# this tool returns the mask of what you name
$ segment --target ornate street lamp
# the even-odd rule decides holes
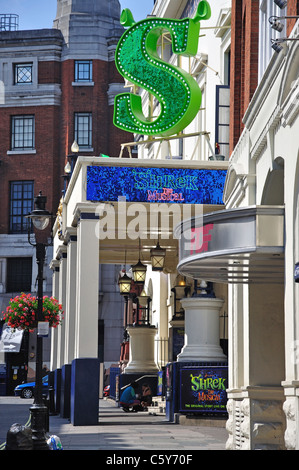
[[[145,282],[146,273],[147,267],[139,259],[138,263],[133,266],[132,265],[132,270],[134,282],[140,284]]]
[[[150,254],[152,266],[152,270],[155,271],[163,271],[166,253],[166,249],[161,248],[158,240],[156,247],[150,250]]]
[[[125,302],[124,323],[124,331],[123,335],[124,341],[128,341],[127,326],[128,306],[128,300],[131,288],[132,279],[127,275],[125,269],[123,271],[123,275],[119,275],[118,286],[119,284],[120,293],[124,298]]]
[[[140,261],[140,238],[139,240],[139,259],[138,263],[132,266],[132,270],[134,282],[140,284],[144,283],[145,281],[147,267]]]
[[[184,319],[184,316],[185,312],[181,304],[181,302],[182,298],[187,297],[190,293],[190,285],[187,284],[186,279],[186,278],[179,274],[176,279],[175,286],[170,290],[173,292],[174,296],[174,312],[172,320],[177,320]]]
[[[150,296],[147,295],[145,290],[143,287],[143,289],[138,297],[139,305],[144,308],[145,307],[147,307]]]
[[[122,271],[123,274],[119,276],[118,285],[119,285],[120,293],[121,295],[126,296],[130,293],[132,280],[126,273],[126,250],[125,253],[125,259],[124,268]]]
[[[45,208],[45,205],[47,200],[46,196],[42,196],[42,192],[41,191],[37,197],[36,197],[34,201],[35,205],[36,208],[28,215],[26,217],[31,219],[34,226],[37,230],[42,230],[46,229],[52,216]],[[30,244],[32,244],[31,241]]]
[[[141,323],[145,325],[150,326],[150,305],[151,299],[149,295],[147,295],[145,289],[143,288],[141,292],[137,297],[137,319],[136,323],[139,324],[138,312],[140,308],[142,315]]]
[[[43,353],[43,337],[37,329],[36,360],[36,373],[35,382],[34,403],[30,409],[31,415],[31,424],[33,447],[34,450],[49,450],[46,440],[47,422],[47,416],[48,410],[43,401],[42,392],[42,375]],[[30,238],[31,224],[29,224],[28,235],[28,240],[30,244],[36,248],[36,257],[38,268],[38,291],[37,296],[38,304],[37,319],[39,323],[43,320],[43,269],[45,258],[45,249],[47,244],[38,242],[34,244]],[[31,220],[37,231],[43,231],[48,227],[52,214],[45,209],[46,197],[40,192],[34,201],[35,205],[35,209],[26,217]]]
[[[124,274],[123,275],[119,277],[118,286],[119,284],[120,294],[123,295],[129,295],[131,288],[132,279],[124,272]]]
[[[71,147],[71,154],[67,156],[67,159],[71,158],[71,164],[68,159],[64,169],[66,174],[71,174],[73,171],[78,155],[79,151],[79,147],[76,141],[74,141]]]
[[[150,250],[150,255],[152,266],[152,270],[155,271],[163,271],[166,253],[166,249],[161,248],[159,242],[159,231],[160,223],[159,216],[160,218],[160,213],[158,213],[158,238],[156,247]]]

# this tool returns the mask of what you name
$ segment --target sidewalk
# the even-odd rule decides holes
[[[117,407],[114,401],[109,399],[100,399],[99,425],[91,426],[73,426],[68,419],[64,419],[59,416],[50,416],[50,434],[57,435],[60,439],[64,450],[97,450],[114,451],[127,451],[136,450],[181,452],[200,450],[225,450],[225,444],[229,434],[224,427],[188,426],[177,424],[169,423],[164,416],[157,416],[151,415],[147,412],[133,413],[124,413],[122,409]]]

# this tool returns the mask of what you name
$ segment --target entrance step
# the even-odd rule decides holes
[[[152,415],[165,415],[166,413],[166,404],[165,397],[161,396],[154,396],[152,400],[152,405],[148,407],[148,413]]]

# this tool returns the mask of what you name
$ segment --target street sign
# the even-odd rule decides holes
[[[22,330],[17,329],[15,330],[10,327],[4,324],[0,341],[0,352],[5,352],[16,353],[20,352],[20,349],[22,341],[24,331]]]

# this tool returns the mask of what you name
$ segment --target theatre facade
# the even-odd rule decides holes
[[[121,364],[118,381],[120,388],[133,378],[144,376],[163,377],[167,419],[173,420],[175,413],[194,414],[199,418],[211,409],[214,417],[225,418],[228,434],[227,449],[241,450],[270,449],[299,449],[298,364],[298,242],[298,73],[299,53],[298,40],[286,43],[280,53],[272,56],[251,96],[242,121],[242,132],[232,147],[230,158],[220,162],[215,156],[206,160],[150,158],[152,148],[159,145],[159,139],[147,143],[141,150],[148,158],[78,157],[54,227],[53,270],[53,292],[66,307],[64,324],[52,336],[52,371],[74,362],[74,376],[81,373],[76,361],[98,358],[99,264],[123,264],[124,268],[115,282],[133,275],[130,267],[141,261],[147,268],[143,284],[131,280],[129,289],[124,296],[124,351],[127,347],[128,359]],[[125,94],[116,99],[115,125],[127,127],[130,132],[158,136],[152,123],[140,123],[140,103],[134,102],[130,113],[129,97]],[[220,345],[220,318],[228,318],[228,352]],[[163,268],[154,269],[153,250],[163,248]],[[192,123],[192,110],[183,109],[184,119],[190,110],[190,121],[177,119],[175,133]],[[165,113],[158,132],[166,132],[174,126]],[[168,27],[176,34],[176,22],[160,24],[158,16],[153,28]],[[132,42],[138,31],[128,16],[126,20]],[[217,26],[230,20],[230,8],[219,15]],[[232,1],[232,18],[235,23],[239,3]],[[289,34],[291,38],[298,38],[298,23]],[[160,6],[170,2],[156,2],[156,13],[161,12]],[[168,343],[166,354],[162,346],[166,337]],[[199,8],[196,14],[209,17]],[[120,53],[119,62],[121,71],[122,58]]]
[[[171,327],[175,330],[179,343],[173,338],[172,351],[182,344],[174,357],[185,363],[227,363],[226,356],[219,344],[219,314],[225,300],[208,295],[190,296],[194,287],[189,283],[188,296],[185,300],[185,317],[171,306],[173,321],[170,328],[167,303],[169,283],[186,293],[187,285],[185,281],[179,285],[177,281],[178,240],[174,235],[174,230],[177,225],[193,216],[202,217],[205,212],[213,211],[223,207],[221,203],[227,170],[227,162],[176,162],[164,160],[149,160],[89,157],[78,157],[74,171],[63,200],[61,211],[54,227],[53,268],[53,294],[66,306],[64,322],[52,335],[52,350],[51,370],[62,369],[76,358],[98,358],[99,264],[121,264],[124,268],[115,282],[122,281],[125,275],[129,280],[129,287],[125,294],[127,305],[129,297],[133,297],[133,304],[138,303],[133,318],[129,314],[126,304],[124,323],[124,347],[129,346],[128,360],[120,373],[128,376],[127,380],[131,381],[132,377],[151,374],[156,389],[159,371],[168,363],[169,349],[157,351],[157,339],[162,342]],[[131,270],[139,261],[146,268],[146,278],[141,282],[134,282]],[[152,263],[159,247],[165,254],[162,269]],[[201,303],[206,326],[202,333],[196,328],[200,317],[198,308]],[[195,246],[196,242],[191,232],[187,243]],[[143,294],[153,305],[143,305],[142,298]],[[184,329],[189,329],[188,341],[184,343]],[[154,192],[158,198],[151,197]],[[208,342],[205,333],[209,335]]]
[[[124,266],[114,279],[120,290],[113,295],[123,299],[123,309],[115,313],[115,301],[111,306],[111,318],[123,318],[123,341],[119,346],[116,385],[110,368],[110,391],[116,402],[123,387],[131,381],[145,376],[151,384],[154,395],[166,397],[166,416],[172,421],[177,413],[208,414],[226,418],[227,358],[227,325],[226,286],[178,274],[179,241],[174,234],[176,227],[194,217],[202,218],[204,214],[224,209],[223,195],[228,165],[227,156],[220,155],[212,134],[204,127],[198,129],[195,117],[199,112],[203,94],[199,82],[206,79],[206,70],[192,75],[189,58],[197,53],[200,26],[212,16],[209,2],[186,2],[184,11],[168,11],[174,18],[155,16],[135,24],[129,11],[122,12],[121,22],[127,28],[116,50],[116,64],[120,72],[129,83],[132,92],[138,84],[163,101],[162,109],[157,103],[150,108],[157,115],[155,120],[141,118],[140,95],[125,92],[115,97],[114,125],[137,136],[134,142],[123,143],[131,158],[115,158],[111,155],[73,157],[71,176],[60,204],[53,232],[54,238],[52,267],[53,273],[53,293],[65,307],[64,320],[61,326],[52,333],[51,366],[57,384],[60,373],[64,385],[72,367],[72,404],[76,403],[76,395],[85,382],[89,384],[89,397],[93,381],[98,382],[97,372],[102,338],[99,334],[100,274],[99,266]],[[173,36],[174,56],[185,53],[187,61],[179,67],[157,59],[161,44],[157,39],[167,42]],[[213,24],[229,22],[229,8],[213,11]],[[142,59],[143,77],[129,68],[138,59],[139,53]],[[191,230],[186,244],[198,248],[198,239]],[[218,39],[211,28],[206,28],[215,45],[223,41],[222,32]],[[182,139],[187,150],[193,148],[191,158],[182,158]],[[195,158],[195,150],[200,146],[205,149],[205,158]],[[172,2],[156,2],[157,14],[163,5],[172,10]],[[145,277],[134,278],[140,264],[146,271]],[[220,79],[211,79],[211,90],[215,98],[215,81],[220,84]],[[136,145],[144,158],[133,158]],[[140,33],[148,36],[148,42],[140,44]],[[146,154],[155,150],[160,154],[156,158]],[[78,425],[73,409],[71,421]],[[147,106],[147,98],[142,97],[144,110]],[[199,237],[206,241],[208,234],[202,233]],[[203,68],[196,59],[198,70]],[[91,366],[94,374],[88,375]]]

